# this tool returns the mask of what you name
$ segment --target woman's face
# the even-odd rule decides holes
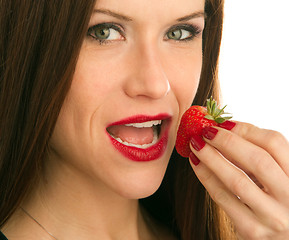
[[[127,198],[141,198],[152,194],[159,186],[163,178],[175,141],[178,124],[182,114],[191,104],[195,95],[199,80],[202,62],[202,31],[204,27],[204,0],[121,0],[98,0],[90,20],[89,28],[81,49],[71,87],[58,119],[51,141],[53,152],[50,158],[63,167],[73,169],[77,176],[87,177],[97,186],[101,186]]]

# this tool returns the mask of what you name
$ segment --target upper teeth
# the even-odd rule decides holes
[[[152,126],[161,124],[162,120],[155,120],[146,122],[139,123],[135,123],[125,124],[125,126],[132,126],[137,128],[152,127]]]

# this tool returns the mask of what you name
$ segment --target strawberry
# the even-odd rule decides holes
[[[220,109],[215,100],[211,96],[211,98],[207,100],[207,107],[199,106],[195,105],[190,107],[183,115],[181,121],[177,134],[176,149],[179,154],[184,157],[188,157],[191,151],[189,145],[192,136],[195,135],[202,136],[202,130],[206,127],[212,126],[216,126],[221,123],[225,122],[226,120],[231,118],[231,116],[224,117],[221,115],[226,114],[224,110],[226,106]]]

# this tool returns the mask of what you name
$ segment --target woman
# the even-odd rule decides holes
[[[279,134],[257,128],[247,124],[227,122],[224,128],[207,129],[202,140],[192,140],[190,163],[173,152],[177,129],[181,116],[194,100],[194,104],[203,104],[210,94],[217,98],[217,65],[222,25],[223,2],[218,0],[138,1],[129,0],[69,1],[8,1],[1,1],[0,17],[1,41],[0,150],[0,210],[1,230],[8,239],[204,239],[234,239],[234,231],[242,239],[274,239],[286,237],[288,225],[287,177],[289,168],[286,160],[288,153],[288,143]],[[215,149],[219,151],[239,169],[221,157]],[[248,173],[256,183],[249,181],[243,171]],[[197,181],[197,175],[208,191]],[[214,204],[209,195],[219,204]]]

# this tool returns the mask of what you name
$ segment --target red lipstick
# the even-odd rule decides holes
[[[168,135],[170,123],[171,116],[167,114],[160,114],[158,115],[152,116],[140,115],[132,116],[128,118],[112,123],[107,126],[107,129],[111,126],[124,125],[126,124],[141,123],[157,120],[162,120],[162,124],[161,124],[159,133],[158,140],[155,144],[146,148],[140,148],[133,146],[128,146],[115,139],[107,130],[107,132],[113,146],[124,156],[129,159],[133,161],[142,161],[140,162],[156,160],[161,157],[164,153],[166,149],[168,141]]]

